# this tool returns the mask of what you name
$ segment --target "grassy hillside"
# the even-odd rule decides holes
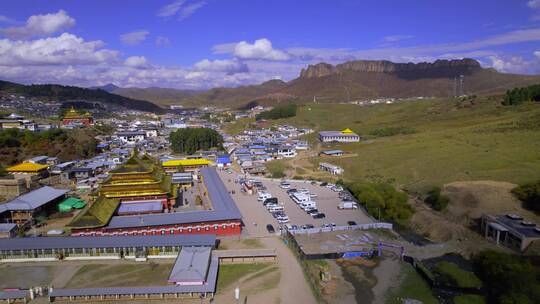
[[[454,181],[479,180],[493,180],[520,183],[540,179],[540,104],[528,104],[517,106],[501,106],[498,99],[483,98],[463,102],[456,99],[439,99],[405,102],[397,104],[366,107],[338,104],[310,104],[299,107],[297,116],[292,119],[284,119],[277,122],[312,127],[318,130],[340,130],[348,126],[366,139],[358,143],[320,147],[317,149],[342,149],[353,154],[349,157],[337,158],[325,158],[326,161],[342,166],[345,170],[344,178],[350,180],[362,178],[373,180],[394,180],[400,185],[411,190],[426,190],[432,185],[439,185]],[[385,128],[407,129],[409,134],[379,137],[370,134],[381,134],[373,131]],[[309,170],[315,170],[321,157],[310,157],[309,160],[296,161],[295,166],[299,165]],[[316,134],[311,134],[308,139],[317,144]]]

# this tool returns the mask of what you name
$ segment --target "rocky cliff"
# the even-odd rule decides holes
[[[359,60],[346,62],[335,66],[325,63],[321,63],[314,65],[310,65],[305,69],[301,69],[300,78],[317,78],[324,77],[335,74],[341,74],[349,72],[386,73],[391,73],[407,77],[451,77],[463,74],[469,74],[475,70],[481,69],[480,63],[473,59],[462,59],[460,60],[440,60],[430,63],[426,62],[416,63],[398,63],[382,60],[378,61],[370,60]]]

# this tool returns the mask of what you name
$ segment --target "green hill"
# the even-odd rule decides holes
[[[123,107],[130,109],[149,112],[160,113],[164,112],[164,109],[148,101],[134,99],[118,95],[112,94],[106,91],[99,89],[89,89],[72,86],[67,86],[51,84],[37,85],[24,85],[0,80],[0,92],[9,93],[15,93],[27,96],[47,99],[51,100],[68,101],[78,100],[97,101]]]
[[[394,180],[400,185],[411,190],[425,190],[432,186],[454,181],[483,180],[492,180],[522,183],[540,179],[540,104],[527,103],[517,106],[501,106],[499,97],[495,98],[482,97],[464,101],[457,99],[437,99],[417,101],[408,101],[394,104],[366,107],[342,104],[307,104],[298,108],[296,118],[277,120],[276,123],[288,123],[294,125],[311,127],[317,130],[339,130],[350,128],[365,138],[360,143],[344,144],[337,144],[321,147],[316,138],[317,134],[310,134],[308,139],[319,146],[317,150],[326,149],[340,149],[352,153],[348,156],[340,158],[327,158],[323,160],[342,166],[345,170],[344,179],[355,180],[363,178],[370,180]],[[316,167],[322,157],[312,157],[293,161],[293,165],[302,167],[308,172],[304,175],[320,174]],[[304,171],[296,169],[296,175]],[[383,132],[379,130],[390,130],[393,132]]]

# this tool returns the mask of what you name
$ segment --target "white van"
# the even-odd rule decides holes
[[[356,209],[358,208],[358,204],[357,206],[356,202],[350,201],[343,201],[339,203],[338,208],[338,209],[342,210],[343,209]]]

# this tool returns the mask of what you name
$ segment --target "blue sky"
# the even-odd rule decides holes
[[[258,83],[275,78],[289,80],[298,76],[301,68],[319,62],[337,63],[359,59],[384,59],[400,62],[415,62],[468,57],[477,59],[484,67],[492,67],[502,72],[540,74],[540,0],[474,1],[404,1],[368,1],[338,0],[332,1],[188,0],[133,1],[123,0],[63,1],[47,0],[3,0],[0,12],[0,78],[25,83],[56,83],[86,86],[100,85],[112,82],[121,86],[191,88],[200,89],[218,86],[234,86]]]

